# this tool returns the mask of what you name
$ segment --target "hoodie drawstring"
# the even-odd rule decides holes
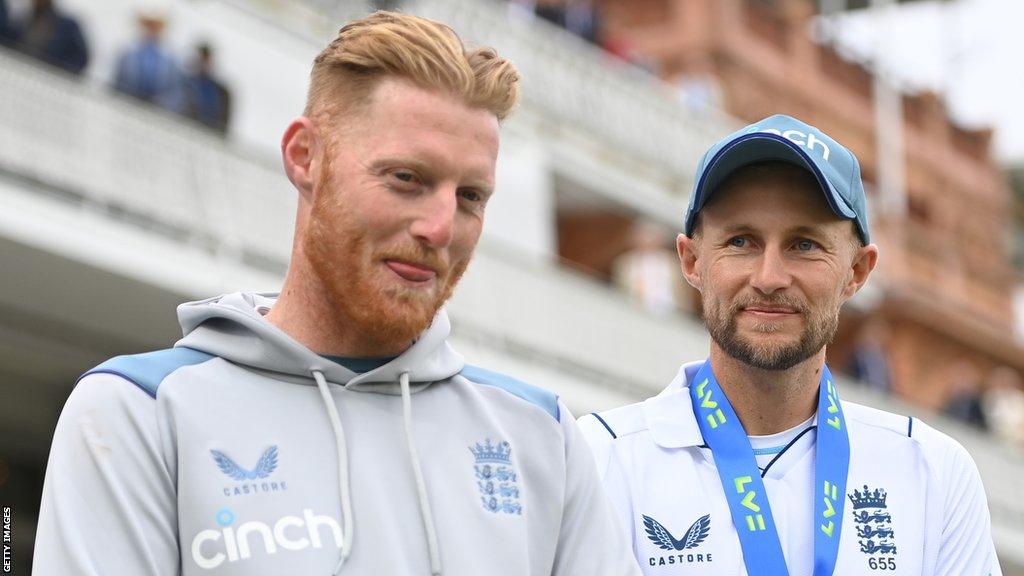
[[[338,462],[338,479],[341,502],[343,529],[342,548],[338,562],[333,572],[333,576],[337,576],[351,552],[354,532],[354,523],[351,500],[349,480],[347,447],[344,433],[336,407],[327,385],[326,379],[320,371],[314,369],[312,373],[316,382],[327,411],[335,439]]]
[[[402,397],[404,426],[407,445],[416,483],[424,530],[426,535],[432,576],[441,576],[441,565],[435,528],[418,455],[415,445],[412,430],[411,401],[409,378],[408,371],[400,374],[400,384]]]
[[[342,550],[333,574],[337,576],[351,552],[354,529],[354,523],[349,482],[348,457],[344,431],[325,378],[319,370],[313,370],[312,373],[326,408],[334,435],[338,460],[338,480],[341,499],[343,530]],[[411,397],[408,371],[400,374],[404,429],[410,460],[415,478],[423,525],[427,541],[432,576],[441,576],[441,566],[436,531],[412,431]]]

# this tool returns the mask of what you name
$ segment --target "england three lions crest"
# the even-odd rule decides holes
[[[891,515],[887,503],[888,496],[886,490],[879,488],[871,489],[865,484],[862,489],[855,489],[848,496],[852,504],[852,513],[861,552],[868,556],[868,567],[874,570],[895,570],[897,550]]]
[[[512,462],[511,445],[506,441],[501,441],[495,444],[488,438],[483,442],[478,442],[469,448],[474,458],[474,468],[477,485],[483,507],[487,511],[497,514],[502,513],[514,515],[522,515],[522,509],[517,471]]]

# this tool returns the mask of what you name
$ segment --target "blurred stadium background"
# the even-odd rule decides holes
[[[1018,496],[1024,471],[1024,274],[1024,148],[1019,142],[1024,125],[997,111],[1021,109],[1022,87],[1007,64],[994,80],[983,78],[970,56],[999,56],[995,28],[971,24],[977,13],[1020,22],[1021,4],[1011,1],[896,2],[888,0],[428,0],[373,3],[339,0],[55,0],[53,9],[79,23],[88,56],[85,66],[72,47],[48,52],[39,37],[67,27],[31,27],[31,0],[1,0],[10,28],[30,30],[0,49],[0,502],[13,508],[15,573],[27,574],[49,443],[58,414],[79,373],[110,356],[168,347],[179,335],[174,310],[177,303],[237,290],[275,291],[283,277],[290,249],[295,195],[280,168],[276,145],[290,117],[301,113],[311,59],[345,20],[377,8],[396,8],[449,22],[466,40],[498,46],[523,71],[524,104],[503,130],[498,189],[477,256],[450,306],[456,348],[475,362],[558,391],[577,414],[636,401],[663,389],[681,361],[704,357],[708,344],[696,313],[700,303],[673,269],[671,249],[690,193],[695,165],[705,146],[749,121],[781,111],[818,125],[852,148],[862,161],[882,263],[868,288],[848,306],[829,356],[832,367],[847,374],[846,398],[923,418],[965,444],[981,468],[989,497],[996,543],[1006,575],[1024,575],[1024,502]],[[139,36],[140,15],[162,34],[161,42],[196,86],[199,44],[205,44],[219,96],[193,91],[219,114],[199,114],[181,93],[144,100],[113,90],[118,55]]]

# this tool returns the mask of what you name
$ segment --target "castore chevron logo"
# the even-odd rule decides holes
[[[645,529],[649,539],[660,548],[667,550],[681,550],[694,548],[701,544],[708,536],[710,529],[710,514],[703,516],[693,523],[681,539],[677,539],[656,520],[651,517],[643,515]]]
[[[258,461],[255,467],[251,470],[244,469],[236,463],[227,455],[217,450],[210,450],[212,456],[220,470],[226,475],[235,480],[252,480],[265,478],[275,471],[278,465],[277,458],[277,446],[273,445],[266,449]]]
[[[657,547],[668,552],[648,557],[649,566],[659,566],[679,564],[708,563],[712,562],[712,553],[699,553],[693,550],[702,544],[708,537],[710,533],[710,514],[699,517],[679,539],[675,538],[670,531],[655,519],[646,515],[642,516],[646,534],[649,540]]]

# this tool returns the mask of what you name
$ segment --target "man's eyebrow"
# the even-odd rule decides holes
[[[792,238],[801,238],[810,239],[829,250],[833,249],[841,244],[841,239],[834,234],[830,232],[826,226],[817,226],[801,225],[790,228],[786,231],[787,235]]]
[[[789,228],[785,230],[786,235],[793,236],[805,235],[824,238],[828,236],[827,231],[821,227],[805,225],[800,225]],[[736,224],[725,226],[720,230],[724,234],[730,235],[739,234],[754,234],[762,232],[759,228],[751,224]]]
[[[376,168],[382,168],[390,166],[399,166],[413,169],[424,174],[431,174],[435,170],[432,166],[431,162],[409,157],[390,156],[380,158],[373,162],[372,166]]]
[[[377,169],[383,168],[387,166],[400,166],[410,168],[426,176],[431,178],[435,177],[438,170],[435,163],[428,160],[424,160],[411,157],[405,157],[394,156],[377,159],[372,165]],[[489,178],[479,176],[472,174],[466,176],[464,183],[460,184],[460,187],[467,187],[476,188],[489,194],[493,193],[496,184]]]
[[[802,225],[801,226],[797,226],[790,229],[788,231],[793,234],[820,234],[824,232],[821,228],[812,226]]]
[[[729,225],[722,228],[722,232],[726,234],[749,233],[755,233],[758,231],[757,228],[752,225],[748,224],[735,224],[733,225]]]

